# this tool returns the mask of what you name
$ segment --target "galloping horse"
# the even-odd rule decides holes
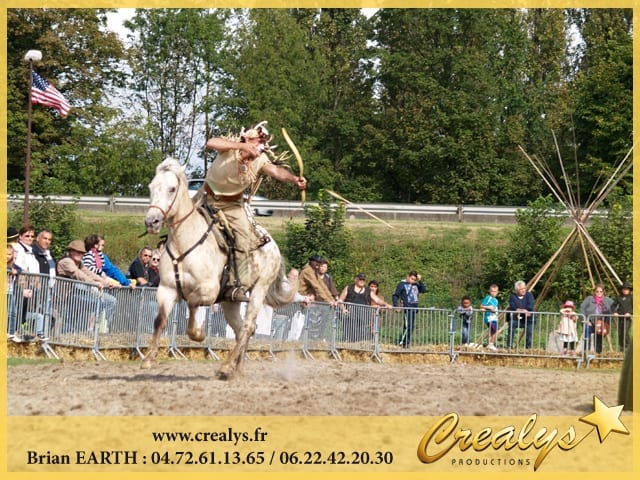
[[[149,185],[150,195],[150,206],[145,219],[145,225],[149,233],[158,234],[164,224],[168,229],[167,243],[159,263],[160,283],[157,293],[159,312],[154,323],[154,331],[148,352],[143,362],[143,368],[149,368],[158,350],[160,336],[167,323],[167,319],[175,303],[184,298],[190,308],[187,332],[190,340],[201,341],[205,338],[205,326],[195,318],[198,306],[210,305],[218,299],[224,270],[228,256],[224,239],[213,219],[196,208],[188,194],[187,181],[183,167],[174,158],[166,158],[156,169],[156,175]],[[248,343],[256,328],[256,318],[261,306],[265,303],[276,308],[292,303],[295,293],[295,288],[285,289],[282,258],[277,244],[273,240],[250,253],[250,270],[255,273],[248,304],[243,320],[239,303],[223,302],[224,317],[235,333],[237,343],[218,371],[218,378],[228,379],[242,370]]]

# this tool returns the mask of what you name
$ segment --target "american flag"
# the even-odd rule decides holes
[[[62,117],[65,117],[68,113],[71,107],[69,103],[61,93],[50,83],[38,74],[32,71],[32,85],[31,92],[32,104],[42,104],[56,109]]]

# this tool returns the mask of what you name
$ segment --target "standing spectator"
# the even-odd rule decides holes
[[[318,277],[326,283],[328,289],[331,294],[333,300],[338,301],[339,293],[335,284],[332,277],[327,273],[328,269],[328,261],[323,258],[321,263],[318,266]]]
[[[19,266],[24,273],[40,273],[40,265],[33,252],[33,244],[35,236],[35,228],[31,225],[24,225],[19,231],[19,238],[16,245],[17,255],[14,263]]]
[[[45,305],[49,314],[50,322],[48,331],[52,332],[55,327],[57,314],[52,301],[53,288],[55,287],[56,267],[56,261],[52,256],[49,248],[53,239],[53,235],[51,230],[45,228],[39,232],[32,246],[33,252],[40,266],[40,273],[49,277],[48,285],[41,281],[40,288],[38,292],[38,301],[41,305]]]
[[[42,229],[38,234],[32,246],[33,252],[39,264],[40,269],[38,270],[43,274],[48,275],[53,283],[56,275],[56,263],[50,252],[50,248],[53,238],[52,232],[48,229]]]
[[[393,306],[398,307],[402,304],[404,315],[404,321],[402,333],[398,343],[403,348],[409,348],[411,341],[411,336],[415,329],[415,323],[416,311],[419,301],[419,293],[426,293],[426,288],[419,274],[415,271],[410,271],[405,279],[399,282],[392,297]]]
[[[321,256],[316,254],[310,257],[307,265],[299,272],[299,293],[302,295],[314,295],[315,301],[326,302],[335,305],[336,301],[335,297],[333,297],[326,283],[319,276],[319,272],[318,271],[320,264],[324,263],[324,260]]]
[[[128,276],[131,280],[135,280],[138,286],[149,286],[149,274],[148,270],[151,262],[152,250],[150,246],[146,246],[141,248],[136,258],[132,262],[128,271]]]
[[[559,335],[563,343],[563,349],[562,354],[566,355],[568,352],[571,356],[575,356],[576,352],[576,344],[578,340],[577,335],[577,316],[574,311],[575,307],[574,303],[570,300],[566,300],[560,308],[561,318],[558,327],[556,331]]]
[[[592,295],[586,297],[583,301],[580,308],[580,313],[585,316],[586,322],[584,334],[585,338],[585,351],[591,350],[591,334],[594,334],[595,352],[599,355],[602,351],[602,344],[603,336],[608,333],[608,328],[610,325],[610,318],[608,317],[612,312],[613,300],[605,295],[604,284],[596,284]]]
[[[488,293],[481,302],[480,309],[484,311],[484,324],[486,325],[489,338],[489,343],[487,347],[489,350],[496,351],[496,340],[498,328],[498,315],[499,303],[497,297],[499,292],[499,288],[496,284],[492,284],[489,288]]]
[[[17,251],[17,255],[14,264],[21,268],[21,274],[36,274],[31,276],[27,275],[28,281],[22,290],[22,311],[20,320],[22,324],[35,320],[35,328],[38,339],[45,341],[44,328],[44,316],[40,311],[40,304],[42,288],[40,288],[41,279],[38,275],[41,273],[40,264],[34,253],[33,248],[35,236],[35,227],[32,225],[25,225],[20,228],[18,241],[14,246]],[[28,339],[26,335],[23,339]]]
[[[148,268],[149,282],[147,286],[152,287],[158,287],[160,283],[159,266],[160,257],[161,253],[160,250],[156,249],[152,253],[151,261]]]
[[[346,286],[344,288],[340,294],[339,298],[339,302],[343,302],[355,304],[371,306],[372,305],[386,305],[383,299],[378,296],[369,286],[365,285],[366,279],[366,275],[361,272],[354,277],[354,283]]]
[[[468,346],[469,342],[470,329],[471,321],[473,314],[473,309],[471,297],[466,295],[461,298],[460,304],[457,308],[457,315],[459,316],[461,323],[461,344],[464,346]]]
[[[306,296],[312,303],[308,305],[306,315],[307,334],[309,339],[316,340],[329,340],[331,335],[332,324],[334,317],[334,311],[332,307],[336,306],[336,301],[329,290],[325,281],[319,277],[318,268],[325,260],[317,254],[310,257],[308,263],[299,273],[298,292],[302,295]],[[314,302],[324,302],[325,304]]]
[[[524,328],[525,342],[525,348],[528,349],[532,348],[533,340],[533,334],[535,322],[534,315],[535,300],[533,294],[527,290],[526,282],[520,280],[515,282],[514,287],[514,292],[510,295],[507,308],[509,317],[507,348],[511,349],[513,345],[513,338],[516,329],[520,329]]]
[[[612,311],[617,323],[618,337],[618,342],[619,350],[622,351],[626,350],[630,342],[630,335],[632,328],[633,302],[632,287],[626,280],[621,287],[621,293],[614,300],[612,307]]]
[[[19,266],[15,265],[15,258],[17,253],[14,247],[14,243],[9,243],[8,241],[6,255],[7,289],[8,334],[8,339],[16,343],[21,343],[21,339],[19,335],[17,335],[17,297],[13,294],[17,294],[17,290],[16,286],[18,276],[21,270]],[[8,238],[11,238],[10,232],[8,232]],[[17,239],[17,230],[15,236]]]
[[[379,294],[379,283],[375,279],[370,281],[369,281],[367,285],[371,293],[370,298],[370,305],[373,306],[383,307],[387,308],[391,308],[391,305],[386,302],[383,296]]]
[[[374,315],[374,309],[355,308],[350,311],[343,305],[343,313],[342,317],[344,340],[350,342],[355,342],[364,340],[371,335],[372,331],[373,318],[368,318],[369,314]],[[344,287],[337,302],[355,305],[369,306],[378,302],[383,303],[385,302],[381,299],[366,286],[366,274],[360,273],[354,277],[354,283]]]

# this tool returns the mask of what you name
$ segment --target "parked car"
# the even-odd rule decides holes
[[[272,209],[258,206],[260,202],[269,201],[266,197],[254,195],[251,199],[251,206],[252,206],[254,215],[259,216],[272,216],[274,212]],[[188,192],[190,197],[193,198],[197,192],[204,184],[205,180],[198,178],[188,180]]]
[[[188,192],[190,197],[193,198],[197,192],[204,184],[205,180],[203,179],[191,179],[189,180],[188,181]]]

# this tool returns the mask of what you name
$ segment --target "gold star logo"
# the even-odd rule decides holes
[[[594,412],[580,418],[579,420],[589,424],[595,426],[601,443],[603,443],[606,438],[612,431],[629,435],[629,431],[621,421],[620,416],[624,405],[609,407],[594,395]]]

